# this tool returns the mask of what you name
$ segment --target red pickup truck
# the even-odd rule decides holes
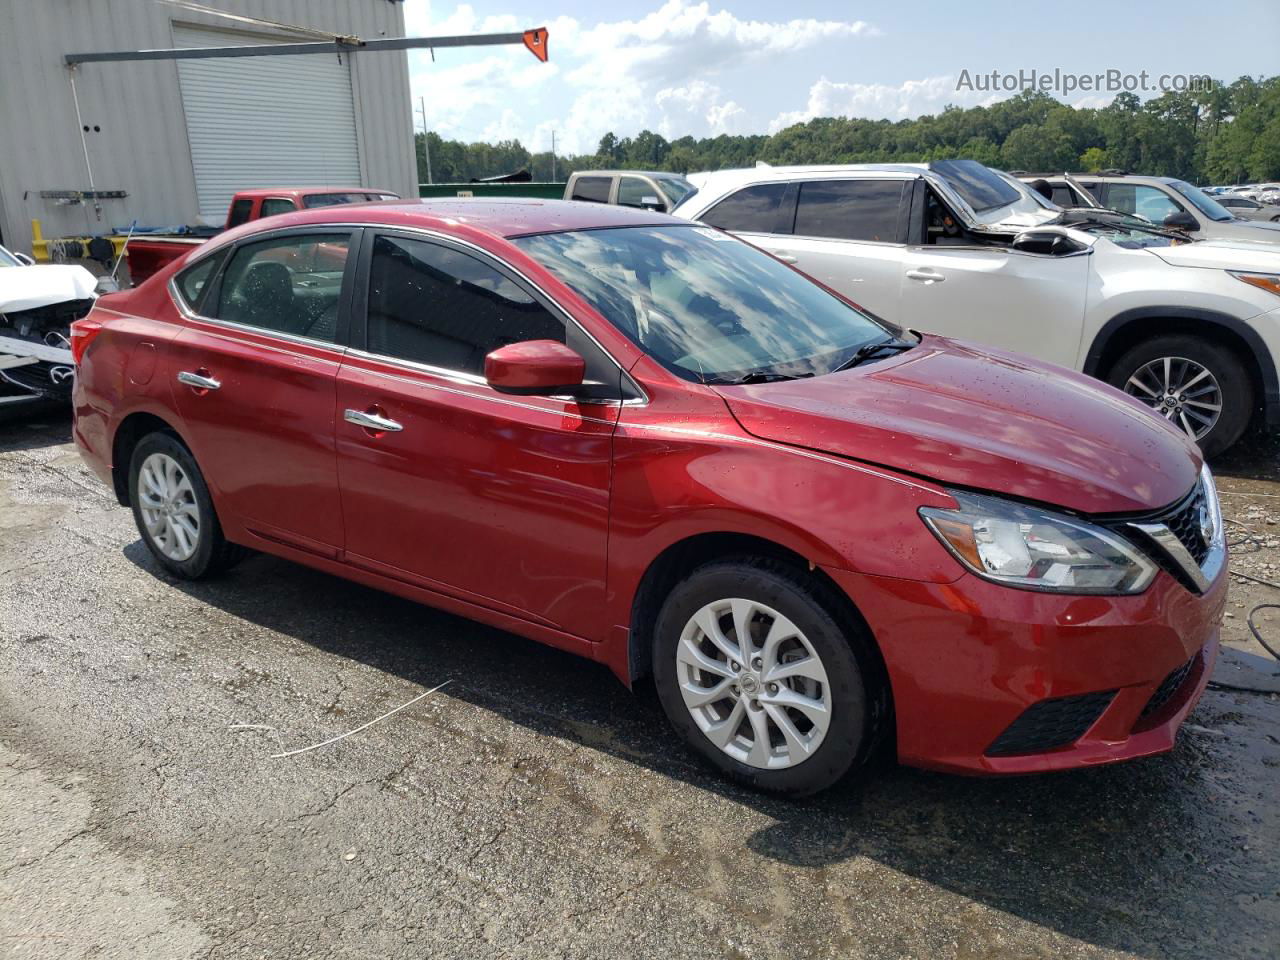
[[[299,188],[256,188],[239,191],[233,197],[223,229],[230,229],[251,221],[301,209],[393,199],[399,199],[399,195],[390,191],[360,187],[303,187]],[[165,235],[148,235],[132,237],[126,249],[130,277],[134,285],[141,283],[169,263],[206,241],[208,237]]]

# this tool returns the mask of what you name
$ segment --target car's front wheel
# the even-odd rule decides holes
[[[1195,441],[1206,457],[1212,457],[1232,446],[1246,430],[1252,414],[1254,398],[1252,382],[1243,362],[1228,348],[1199,337],[1184,335],[1166,335],[1145,341],[1128,350],[1113,366],[1107,378],[1108,382],[1148,405]]]
[[[156,432],[146,436],[134,447],[129,468],[129,496],[136,523],[144,542],[157,561],[173,575],[186,579],[196,579],[228,569],[245,555],[244,549],[228,542],[223,535],[205,480],[191,453],[172,433]]]
[[[876,711],[869,708],[876,694],[864,628],[836,620],[830,600],[787,565],[757,558],[716,562],[697,569],[673,589],[662,608],[655,627],[653,668],[659,696],[669,720],[690,746],[726,774],[753,787],[791,795],[807,795],[832,785],[865,757],[876,738]]]

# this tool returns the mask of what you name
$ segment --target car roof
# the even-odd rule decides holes
[[[918,177],[929,169],[929,165],[922,163],[899,163],[895,164],[854,164],[777,166],[762,164],[753,167],[720,170],[700,175],[707,179],[743,181],[762,181],[772,179],[789,179],[810,175],[819,176],[848,173],[866,173],[904,178]]]
[[[683,174],[670,171],[657,171],[633,169],[612,169],[608,170],[587,170],[573,171],[573,177],[632,175],[646,176],[660,178],[686,179]]]
[[[452,233],[479,233],[501,238],[509,238],[533,234],[646,225],[689,225],[688,221],[639,209],[598,203],[531,198],[431,198],[419,200],[390,200],[353,205],[347,204],[296,211],[253,222],[233,231],[236,239],[254,233],[294,226],[333,223],[430,228]]]

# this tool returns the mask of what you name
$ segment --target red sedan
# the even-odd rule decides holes
[[[1124,394],[1061,368],[893,327],[736,238],[666,216],[595,204],[453,200],[303,211],[229,231],[132,291],[104,297],[74,329],[76,440],[86,460],[128,507],[158,564],[181,578],[220,573],[253,548],[449,610],[603,662],[627,685],[651,673],[669,719],[691,748],[727,774],[763,789],[802,795],[830,785],[881,746],[909,764],[974,773],[1020,773],[1081,767],[1168,751],[1211,673],[1226,590],[1224,533],[1213,480],[1188,439]]]

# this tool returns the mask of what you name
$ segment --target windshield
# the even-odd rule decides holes
[[[1203,214],[1212,220],[1221,222],[1234,219],[1233,214],[1201,189],[1183,181],[1171,181],[1169,186],[1189,201]]]
[[[973,160],[950,160],[932,163],[929,169],[943,178],[954,191],[978,214],[1014,203],[1021,198],[1022,193],[1010,183],[1001,178],[996,172]]]
[[[670,177],[660,177],[655,180],[669,202],[670,208],[673,209],[690,196],[696,192],[696,188],[690,183],[682,178]]]
[[[829,373],[848,361],[859,346],[886,339],[886,328],[761,251],[729,235],[692,225],[605,229],[539,235],[515,239],[516,244],[560,278],[648,354],[679,377],[696,382],[729,383],[755,376],[801,377]]]
[[[23,264],[4,247],[0,247],[0,267],[20,266]]]

